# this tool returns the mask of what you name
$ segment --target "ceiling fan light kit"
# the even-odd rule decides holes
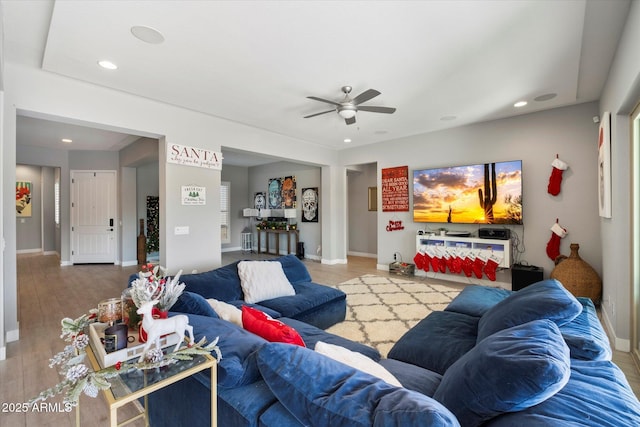
[[[349,95],[352,89],[352,86],[343,86],[341,89],[345,95],[343,100],[338,102],[312,96],[306,98],[334,105],[334,109],[305,116],[304,118],[310,118],[336,111],[341,118],[345,119],[345,124],[350,125],[356,122],[355,116],[358,111],[362,111],[378,113],[391,114],[395,112],[396,108],[375,106],[359,106],[364,102],[368,101],[381,94],[380,92],[374,89],[369,89],[352,99]]]

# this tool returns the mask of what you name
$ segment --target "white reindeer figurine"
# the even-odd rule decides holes
[[[194,343],[193,327],[188,324],[189,318],[185,315],[176,315],[166,319],[154,319],[152,315],[152,309],[154,305],[158,303],[158,300],[154,300],[143,303],[137,311],[138,314],[143,315],[142,326],[147,334],[147,340],[142,353],[138,361],[139,363],[143,361],[146,354],[150,347],[154,342],[157,349],[161,349],[160,342],[160,337],[167,334],[176,333],[180,338],[173,351],[178,350],[184,338],[185,330],[188,331],[190,342]]]

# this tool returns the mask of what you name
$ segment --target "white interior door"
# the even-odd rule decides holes
[[[116,189],[116,171],[71,171],[71,259],[73,263],[116,263],[116,241],[117,231],[116,204],[117,200]]]

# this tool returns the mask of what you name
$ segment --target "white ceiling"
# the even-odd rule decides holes
[[[335,149],[359,146],[396,138],[599,99],[629,7],[628,0],[405,1],[62,1],[3,1],[5,61],[41,66],[44,70],[224,118]],[[334,112],[305,120],[303,116],[331,109],[330,105],[305,98],[313,96],[339,101],[343,84],[353,86],[353,96],[373,87],[383,93],[365,104],[398,108],[393,115],[359,112],[356,124],[349,126]],[[27,116],[19,121],[19,143],[58,144],[66,125]],[[89,137],[92,148],[104,141],[107,149],[116,149],[129,141],[127,135],[103,130],[78,138],[78,146]],[[131,27],[138,25],[153,27],[163,33],[164,43],[148,44],[132,36]],[[96,66],[102,58],[118,63],[118,70],[108,71]],[[534,98],[551,93],[558,94],[553,99],[536,102]],[[524,99],[529,105],[515,110],[513,103]]]

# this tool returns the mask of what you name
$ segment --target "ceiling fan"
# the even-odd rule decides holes
[[[374,89],[369,89],[352,99],[349,95],[352,89],[352,86],[343,86],[341,89],[345,96],[343,100],[339,102],[324,99],[319,97],[309,96],[307,98],[336,106],[333,109],[305,116],[304,118],[309,118],[333,112],[337,112],[340,116],[345,119],[346,124],[350,125],[356,122],[355,116],[358,111],[391,114],[395,112],[396,108],[376,106],[362,106],[361,104],[372,99],[382,93]]]

